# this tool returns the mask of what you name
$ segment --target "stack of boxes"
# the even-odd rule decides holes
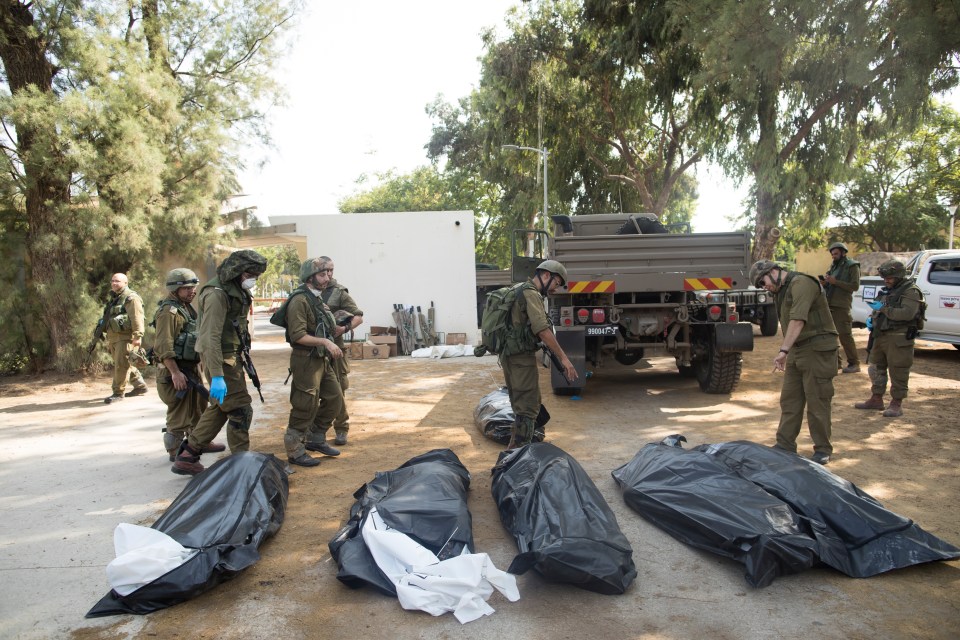
[[[347,344],[347,356],[351,359],[381,359],[397,356],[397,337],[396,328],[390,327],[372,326],[365,342],[353,342]]]

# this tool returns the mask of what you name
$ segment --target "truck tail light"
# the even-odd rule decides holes
[[[729,313],[727,318],[728,322],[733,323],[738,323],[739,321],[739,316],[736,312],[732,312],[730,313]]]
[[[586,324],[589,319],[589,310],[582,308],[577,310],[577,321],[581,324]]]
[[[710,320],[715,321],[719,320],[721,316],[721,310],[720,306],[716,305],[712,305],[708,310]]]
[[[596,324],[601,324],[605,322],[605,313],[604,309],[600,308],[596,308],[592,310],[592,322]]]

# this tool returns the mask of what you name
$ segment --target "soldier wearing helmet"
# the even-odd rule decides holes
[[[255,286],[257,278],[266,270],[267,260],[254,250],[239,250],[228,255],[217,268],[217,276],[206,283],[198,291],[199,305],[198,326],[195,350],[199,352],[206,379],[210,382],[210,403],[191,432],[181,445],[172,468],[172,472],[183,475],[194,475],[205,469],[199,460],[202,453],[210,450],[213,440],[226,423],[228,427],[227,443],[232,453],[249,450],[249,429],[253,418],[252,399],[247,389],[245,374],[237,356],[241,346],[240,333],[249,339],[248,320],[253,301],[250,291]]]
[[[847,256],[848,246],[841,242],[834,242],[828,248],[833,260],[829,271],[822,277],[822,281],[832,317],[838,333],[841,346],[846,359],[846,367],[840,360],[837,367],[842,367],[842,374],[860,372],[860,362],[852,330],[852,317],[851,312],[853,296],[860,284],[860,264]]]
[[[340,413],[343,403],[343,394],[334,364],[343,358],[343,352],[334,341],[336,322],[330,310],[320,297],[330,279],[333,268],[321,257],[306,260],[301,266],[300,275],[301,285],[293,291],[270,321],[286,328],[285,338],[292,348],[290,359],[291,388],[290,399],[291,409],[284,438],[284,443],[289,463],[311,468],[320,464],[320,460],[309,455],[306,451],[315,451],[328,456],[338,456],[340,451],[326,443],[326,433],[330,423],[322,424],[319,418],[321,408],[328,412],[331,420]]]
[[[508,449],[530,444],[533,438],[536,418],[541,408],[541,396],[539,386],[539,369],[536,362],[537,341],[543,342],[559,359],[569,381],[576,380],[578,376],[575,368],[558,343],[545,309],[544,298],[566,284],[567,274],[565,267],[555,260],[546,260],[538,265],[533,276],[523,284],[511,311],[511,319],[514,327],[524,328],[527,339],[522,341],[524,347],[512,353],[500,353],[500,361],[515,417]]]
[[[808,429],[814,444],[813,462],[828,464],[833,451],[831,443],[833,380],[837,373],[837,357],[838,347],[837,332],[825,297],[817,280],[811,276],[783,268],[775,262],[764,260],[755,263],[750,270],[750,282],[775,294],[783,337],[779,350],[773,362],[775,371],[785,372],[780,396],[781,414],[776,439],[776,448],[796,453],[797,445],[796,440],[801,430],[804,412],[806,408]]]
[[[137,293],[129,288],[127,275],[116,272],[111,279],[112,298],[105,307],[104,317],[107,321],[104,337],[114,363],[114,376],[112,386],[112,395],[104,399],[105,404],[115,403],[127,397],[143,395],[147,392],[147,386],[139,370],[131,364],[128,357],[130,352],[140,347],[144,331],[144,315],[142,299]],[[130,392],[124,393],[128,379],[133,387]]]
[[[913,361],[915,339],[922,321],[926,303],[922,293],[913,278],[907,278],[904,264],[897,260],[889,260],[879,266],[879,274],[884,279],[885,287],[881,288],[878,297],[869,304],[873,309],[868,325],[872,327],[873,346],[870,355],[870,362],[877,370],[872,380],[871,396],[868,400],[855,404],[856,408],[866,410],[882,410],[885,417],[898,417],[902,415],[902,401],[907,396],[909,376]],[[883,400],[889,377],[891,400],[886,408]]]
[[[334,334],[334,341],[341,350],[345,348],[343,334],[356,328],[363,322],[363,312],[351,296],[347,288],[338,282],[333,276],[335,266],[333,260],[327,256],[320,256],[325,268],[329,271],[330,277],[320,296],[338,320]],[[349,387],[348,375],[350,370],[347,358],[339,358],[333,364],[339,379],[341,388],[344,393],[344,400],[338,414],[331,414],[332,405],[321,405],[318,419],[324,427],[324,433],[333,425],[335,433],[334,444],[341,446],[347,444],[350,425],[345,399],[345,393]],[[349,324],[340,324],[341,319],[349,318]]]
[[[192,304],[199,282],[196,273],[186,268],[176,268],[168,272],[164,282],[169,295],[159,301],[152,323],[156,330],[154,352],[157,363],[157,393],[167,407],[163,443],[171,462],[175,461],[181,445],[198,422],[208,402],[199,369],[200,357],[196,350],[198,315]],[[225,450],[225,446],[218,443],[209,443],[203,452],[217,452]]]

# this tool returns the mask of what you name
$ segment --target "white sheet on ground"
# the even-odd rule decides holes
[[[114,590],[122,596],[126,596],[181,565],[194,556],[199,550],[185,548],[168,535],[152,528],[124,523],[120,523],[115,529],[114,538],[116,558],[107,565],[106,570],[109,583]]]
[[[515,576],[497,569],[486,553],[467,553],[442,561],[430,551],[406,535],[391,529],[386,525],[374,508],[364,523],[361,534],[377,565],[395,583],[401,607],[410,610],[423,610],[435,616],[451,611],[462,624],[495,612],[486,601],[496,589],[511,601],[520,599]]]
[[[418,358],[432,358],[436,359],[443,358],[467,356],[474,356],[473,349],[475,348],[471,345],[461,345],[437,345],[414,350],[411,354],[411,357]]]

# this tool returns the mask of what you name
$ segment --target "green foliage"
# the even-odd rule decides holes
[[[97,318],[110,274],[125,271],[133,282],[156,282],[155,264],[170,254],[188,260],[202,259],[216,240],[221,202],[236,189],[236,173],[242,164],[237,151],[240,140],[264,135],[262,111],[278,94],[271,72],[284,31],[300,0],[223,0],[214,4],[201,0],[162,4],[154,0],[131,4],[112,0],[84,3],[73,1],[53,5],[9,3],[0,7],[0,50],[6,91],[0,91],[0,117],[5,135],[0,156],[0,246],[10,249],[20,276],[17,287],[0,293],[0,304],[17,308],[23,329],[8,340],[31,359],[33,368],[76,368],[76,341],[86,343],[87,326]]]
[[[295,247],[291,245],[273,245],[264,247],[259,247],[255,250],[267,259],[267,270],[258,278],[257,287],[261,297],[272,297],[280,293],[287,293],[300,284],[298,280],[301,261]]]
[[[949,215],[942,202],[958,202],[957,159],[960,154],[960,115],[947,107],[934,107],[917,128],[908,133],[883,121],[877,124],[874,138],[860,147],[831,210],[832,215],[845,227],[845,239],[881,251],[910,251],[921,247],[934,248],[947,246],[946,232],[949,227]]]

